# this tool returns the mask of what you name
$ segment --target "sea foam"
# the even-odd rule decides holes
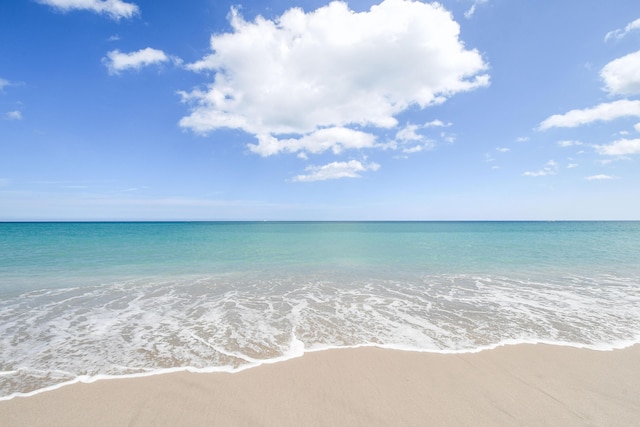
[[[19,224],[0,223],[0,397],[26,395],[72,383],[188,370],[196,372],[232,372],[298,357],[306,352],[335,348],[370,346],[410,351],[449,353],[475,352],[518,343],[542,343],[606,350],[628,346],[640,342],[640,222],[503,222],[405,223],[41,223]]]
[[[565,276],[555,281],[460,275],[418,276],[413,281],[376,279],[343,281],[322,277],[307,276],[261,279],[240,274],[220,277],[148,278],[84,288],[54,289],[28,292],[0,302],[0,349],[3,356],[0,379],[0,396],[25,395],[59,385],[110,377],[138,376],[178,370],[205,372],[233,372],[302,355],[306,351],[346,347],[373,346],[403,350],[448,353],[475,352],[506,344],[543,343],[604,350],[624,347],[639,342],[640,304],[637,279],[611,276],[595,277]]]

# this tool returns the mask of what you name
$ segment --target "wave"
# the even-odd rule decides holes
[[[369,346],[398,350],[453,354],[476,352],[507,345],[528,344],[550,344],[604,351],[628,347],[640,342],[640,279],[610,275],[591,276],[546,274],[535,277],[484,275],[400,275],[384,279],[312,274],[265,277],[256,272],[232,275],[161,278],[148,277],[96,286],[31,291],[0,301],[0,395],[2,400],[31,395],[71,384],[113,378],[127,378],[181,371],[200,372],[234,372],[302,356],[306,352]]]

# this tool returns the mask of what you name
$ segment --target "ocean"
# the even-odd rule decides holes
[[[411,351],[447,353],[474,352],[509,344],[543,343],[603,350],[627,347],[640,342],[640,222],[117,222],[84,223],[0,223],[0,399],[33,394],[71,383],[117,377],[151,375],[182,370],[205,372],[233,372],[330,348],[372,346]]]

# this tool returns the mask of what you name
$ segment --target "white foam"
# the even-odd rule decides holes
[[[224,276],[191,276],[167,280],[147,278],[101,286],[35,291],[0,301],[0,353],[4,355],[0,375],[0,392],[7,398],[30,395],[78,382],[92,382],[98,379],[137,377],[179,371],[202,372],[237,372],[267,363],[275,363],[300,356],[309,351],[370,346],[399,350],[449,354],[472,353],[506,345],[529,344],[550,344],[604,351],[628,347],[640,342],[640,295],[638,278],[613,276],[591,277],[569,276],[558,279],[460,275],[424,276],[399,280],[323,277],[249,278],[229,274]],[[35,383],[37,390],[24,389]]]
[[[257,361],[235,368],[228,366],[215,366],[204,368],[191,367],[191,366],[151,370],[134,374],[110,375],[101,374],[97,375],[81,375],[72,380],[52,385],[28,392],[15,392],[7,396],[0,396],[0,401],[4,401],[19,397],[29,397],[79,383],[92,383],[103,380],[143,378],[158,375],[183,372],[198,373],[236,373],[264,365],[286,362],[294,358],[302,357],[306,353],[345,349],[370,348],[378,348],[398,351],[452,355],[461,354],[471,354],[494,350],[501,347],[523,345],[545,345],[602,351],[622,350],[640,344],[640,337],[634,340],[620,341],[613,344],[591,345],[584,345],[568,342],[559,342],[544,340],[506,340],[495,344],[466,349],[453,350],[419,349],[397,344],[387,344],[367,343],[344,346],[318,346],[311,348],[305,348],[304,343],[294,338],[295,342],[292,342],[291,352],[279,357]]]

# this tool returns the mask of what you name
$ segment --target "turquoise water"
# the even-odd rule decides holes
[[[419,351],[449,352],[474,351],[507,343],[544,342],[600,349],[620,348],[640,341],[640,222],[197,222],[193,223],[0,223],[0,397],[28,393],[65,383],[111,376],[147,374],[179,369],[234,371],[269,361],[300,355],[305,351],[348,346],[370,345]]]

